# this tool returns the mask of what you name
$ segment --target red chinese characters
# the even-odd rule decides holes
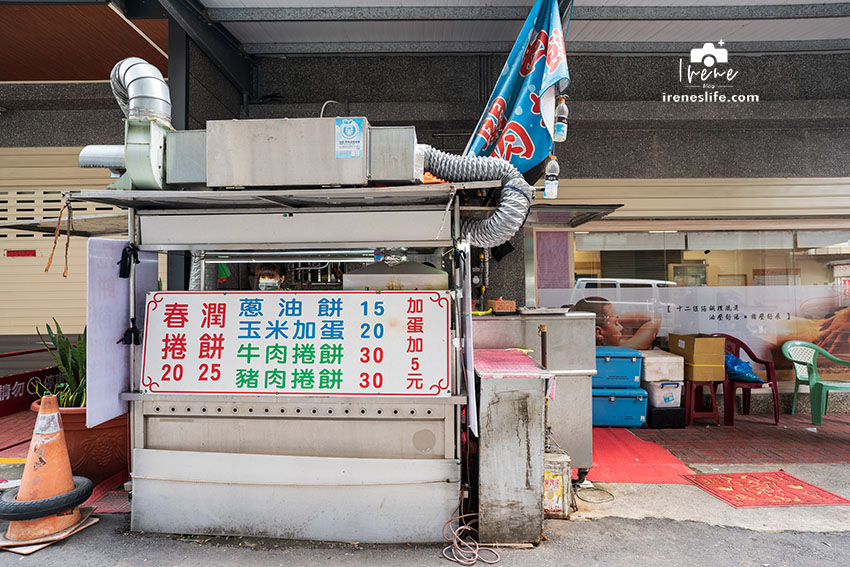
[[[407,319],[407,326],[408,340],[407,353],[415,354],[423,352],[423,338],[411,336],[415,334],[424,334],[424,317],[420,315],[424,310],[424,304],[423,299],[412,298],[408,298]],[[420,370],[420,357],[416,356],[411,356],[409,360],[409,368],[407,374],[407,379],[406,390],[422,390],[424,385],[422,372]]]
[[[487,116],[483,121],[476,135],[484,139],[485,143],[483,147],[487,148],[496,140],[507,121],[506,110],[506,103],[505,99],[501,97],[497,97],[490,106]]]
[[[524,53],[520,68],[520,75],[525,77],[532,73],[538,61],[546,55],[547,49],[547,41],[548,35],[545,30],[540,30],[536,36],[532,37]]]
[[[201,328],[209,328],[214,327],[225,328],[226,307],[226,303],[204,303],[202,310],[203,319],[202,321]]]
[[[208,332],[199,337],[200,345],[199,354],[198,358],[203,359],[216,359],[221,360],[221,356],[223,351],[223,346],[224,338],[222,333],[210,335]]]
[[[174,303],[165,305],[163,320],[167,328],[184,328],[188,320],[188,304]]]

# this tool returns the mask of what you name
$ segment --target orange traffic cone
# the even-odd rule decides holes
[[[6,536],[10,540],[32,540],[60,532],[81,521],[79,505],[87,499],[91,492],[91,482],[82,477],[73,477],[66,445],[58,403],[56,396],[45,396],[42,400],[19,489],[14,502],[4,503],[16,507],[18,520],[10,521]]]

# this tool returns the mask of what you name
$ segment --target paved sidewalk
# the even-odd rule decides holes
[[[613,566],[634,565],[706,567],[727,566],[833,566],[847,564],[850,552],[850,506],[735,509],[695,486],[614,483],[597,485],[614,496],[611,502],[583,503],[570,521],[547,520],[545,530],[548,540],[529,550],[500,549],[503,566]],[[0,567],[26,565],[48,567],[74,565],[122,567],[257,566],[291,565],[302,567],[451,565],[440,557],[441,545],[398,545],[328,544],[255,538],[164,535],[129,532],[128,514],[103,514],[100,523],[69,539],[25,558],[0,551]],[[829,416],[814,433],[808,416],[782,416],[782,425],[775,427],[766,416],[738,417],[735,427],[694,427],[682,430],[632,431],[643,439],[657,441],[682,459],[694,471],[704,473],[784,470],[799,478],[850,499],[850,460],[847,456],[850,416]],[[14,478],[22,465],[0,465],[0,478]],[[588,501],[604,493],[582,492]]]
[[[716,463],[720,464],[741,463],[850,463],[850,414],[836,414],[823,416],[823,426],[812,426],[810,414],[789,415],[781,414],[779,426],[774,424],[772,415],[736,415],[734,427],[706,425],[704,421],[683,429],[631,430],[641,439],[658,443],[686,464],[697,463]]]
[[[594,504],[579,501],[579,512],[572,515],[574,520],[586,520],[606,518],[623,518],[634,519],[655,518],[672,520],[701,522],[709,525],[742,528],[761,533],[783,531],[806,532],[850,532],[850,506],[803,506],[736,509],[694,485],[671,485],[618,483],[595,485],[613,494],[614,501]],[[850,498],[850,467],[843,463],[793,464],[744,464],[724,465],[714,463],[688,465],[698,473],[755,472],[783,470],[800,479],[846,498]],[[579,493],[588,499],[600,500],[604,493]]]
[[[528,550],[500,549],[502,567],[590,566],[719,567],[772,567],[832,567],[845,564],[850,556],[850,537],[840,533],[759,533],[737,528],[723,528],[696,522],[681,522],[659,519],[635,520],[608,518],[597,521],[546,521],[547,542]],[[440,557],[441,545],[396,545],[328,544],[249,538],[186,537],[127,533],[127,515],[104,515],[98,524],[63,542],[23,558],[10,553],[0,553],[0,567],[24,566],[55,567],[81,566],[92,567],[255,567],[293,566],[302,567],[408,567],[453,565]]]

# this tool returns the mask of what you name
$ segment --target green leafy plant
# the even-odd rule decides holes
[[[60,407],[84,407],[86,403],[86,330],[80,335],[76,344],[72,344],[70,339],[63,333],[58,323],[54,317],[53,321],[56,328],[55,334],[48,323],[46,327],[47,334],[49,341],[36,329],[43,344],[47,347],[61,374],[63,381],[50,388],[45,385],[40,380],[36,382],[36,392],[39,397],[47,395],[56,395]]]

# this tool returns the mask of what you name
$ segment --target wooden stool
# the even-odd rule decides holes
[[[694,418],[714,418],[715,425],[719,425],[719,414],[717,405],[716,394],[717,385],[721,382],[716,382],[684,380],[685,390],[685,398],[684,402],[686,410],[686,422],[688,426],[693,425]],[[710,411],[706,410],[704,406],[704,396],[702,390],[703,386],[709,388],[711,404]]]

